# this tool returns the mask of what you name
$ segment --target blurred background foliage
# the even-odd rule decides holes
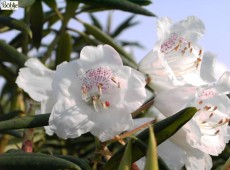
[[[48,68],[55,69],[57,65],[64,61],[68,61],[79,58],[79,54],[82,48],[87,45],[91,45],[108,44],[114,47],[120,54],[125,65],[135,68],[138,67],[132,53],[127,52],[127,49],[134,48],[144,48],[138,41],[130,41],[126,39],[119,39],[120,34],[128,32],[128,29],[134,27],[140,23],[135,18],[136,15],[144,15],[147,17],[156,17],[153,12],[144,8],[152,2],[149,0],[68,0],[64,1],[56,0],[19,0],[19,9],[23,14],[23,18],[11,17],[15,11],[0,11],[0,35],[2,38],[0,41],[0,72],[1,80],[0,109],[0,121],[6,121],[24,117],[35,113],[27,111],[32,104],[35,109],[40,107],[30,99],[28,95],[18,88],[15,82],[19,69],[24,66],[24,62],[30,57],[38,57]],[[20,169],[20,164],[23,169],[36,169],[36,166],[30,166],[31,160],[24,154],[20,152],[23,142],[27,139],[32,137],[33,152],[38,153],[44,153],[47,155],[35,155],[33,159],[38,160],[44,165],[43,169],[75,169],[79,168],[86,169],[96,168],[101,169],[107,161],[102,157],[100,151],[101,147],[92,135],[88,133],[83,135],[80,138],[63,140],[54,135],[47,137],[42,126],[37,128],[24,130],[6,129],[0,130],[0,153],[7,152],[7,156],[0,156],[0,165],[7,161],[12,165],[12,169]],[[213,169],[219,169],[225,163],[229,156],[230,152],[229,144],[223,153],[217,157],[213,157],[214,163]],[[113,21],[112,16],[115,10],[127,12],[131,15],[126,18],[121,17],[120,23],[111,29]],[[108,147],[112,153],[123,147],[118,142],[113,142]],[[108,11],[107,21],[96,17],[95,12]],[[91,22],[85,22],[79,16],[83,13],[87,14]],[[10,41],[6,42],[3,35],[8,32],[12,36]],[[55,159],[47,163],[45,162],[50,159],[49,155],[55,155]],[[130,150],[129,146],[136,142],[130,141],[126,150]],[[159,167],[167,169],[167,167],[162,165],[159,161]],[[24,162],[16,159],[24,157]],[[161,132],[154,129],[156,134]],[[120,166],[122,166],[128,162],[123,162]],[[181,122],[176,125],[180,125],[186,122]],[[52,161],[56,162],[55,165],[51,164]],[[13,158],[16,163],[11,163]],[[64,160],[68,162],[58,162]],[[37,169],[42,169],[40,165]],[[148,111],[146,109],[142,114]],[[168,123],[165,127],[169,127]],[[27,167],[22,166],[27,164]],[[127,151],[126,154],[131,152]]]

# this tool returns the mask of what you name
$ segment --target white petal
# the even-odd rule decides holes
[[[134,124],[133,129],[137,128],[144,124],[148,123],[154,120],[154,118],[146,117],[142,118],[138,118],[134,119]]]
[[[92,134],[96,136],[103,142],[107,140],[111,139],[116,135],[120,134],[120,133],[130,129],[133,127],[133,121],[130,113],[128,115],[126,109],[122,109],[116,110],[115,109],[112,111],[111,111],[99,113],[96,114],[101,114],[100,116],[98,115],[94,115],[91,119],[95,124],[94,128],[90,131]]]
[[[201,38],[202,37],[204,33],[205,27],[202,21],[199,19],[193,16],[188,16],[186,20],[183,20],[174,24],[171,29],[171,32],[178,33],[176,34],[180,35],[186,39],[186,40],[194,42]]]
[[[210,170],[212,167],[212,160],[210,156],[209,155],[202,152],[196,149],[190,147],[190,149],[188,150],[186,150],[187,155],[185,163],[186,165],[186,169],[189,170]]]
[[[141,158],[137,161],[134,163],[138,166],[139,170],[144,170],[146,159],[146,157],[143,157]]]
[[[217,83],[215,88],[216,88],[217,91],[221,93],[222,91],[222,93],[226,93],[226,94],[230,92],[230,72],[225,72],[219,79]]]
[[[73,61],[75,62],[68,62],[70,63],[64,62],[62,64],[58,65],[53,79],[52,86],[54,93],[54,94],[58,101],[59,100],[63,98],[63,97],[72,98],[74,97],[81,98],[81,85],[78,80],[77,76],[78,74],[78,70],[83,67],[84,69],[84,63],[79,61],[80,62]]]
[[[139,70],[144,73],[148,74],[150,78],[150,86],[155,90],[153,91],[159,92],[165,90],[171,89],[172,88],[179,83],[176,78],[173,72],[167,63],[166,60],[163,59],[163,54],[157,51],[155,51],[151,50],[143,59],[139,64]]]
[[[208,82],[212,82],[216,81],[214,71],[214,66],[216,57],[217,56],[210,52],[205,52],[203,56],[203,57],[200,70],[200,75],[202,79]]]
[[[103,63],[117,65],[123,65],[122,61],[119,54],[117,52],[114,48],[108,45],[100,45],[96,47],[92,46],[87,46],[83,48],[80,54],[80,59],[86,61],[90,63],[96,64],[99,63]]]
[[[51,70],[45,67],[38,59],[34,58],[30,58],[25,64],[26,67],[19,70],[19,75],[16,80],[17,85],[30,95],[31,98],[39,102],[47,98],[51,95],[51,84],[54,71]]]
[[[76,105],[74,101],[63,98],[63,100],[58,101],[55,105],[53,109],[50,117],[49,122],[50,129],[54,132],[60,137],[65,139],[68,138],[73,138],[78,137],[82,134],[89,132],[94,126],[94,123],[88,119],[88,115],[83,113],[82,112]],[[87,109],[83,111],[87,112]]]
[[[172,22],[168,17],[164,17],[160,19],[157,21],[157,34],[158,40],[164,41],[162,40],[166,39],[170,34],[170,29]]]
[[[126,88],[121,86],[121,90],[123,90],[119,93],[123,96],[122,97],[119,102],[123,102],[123,107],[125,108],[127,113],[130,113],[134,111],[140,107],[144,102],[146,98],[146,92],[145,87],[146,83],[144,75],[137,71],[129,67],[125,67],[124,65],[124,67],[118,70],[116,74],[121,77],[121,75],[124,79],[126,76],[127,84],[128,85]]]
[[[56,102],[56,98],[53,96],[53,94],[49,96],[50,97],[45,100],[42,100],[41,103],[41,114],[50,113],[51,113],[52,109]]]
[[[186,155],[185,159],[185,163],[186,169],[191,170],[210,170],[212,166],[212,162],[211,157],[207,154],[204,153],[197,149],[192,147],[187,143],[185,139],[186,133],[182,132],[184,131],[179,130],[175,135],[170,138],[171,141],[183,150],[185,151]],[[177,133],[180,131],[181,131],[179,134]]]
[[[195,96],[196,88],[192,86],[181,86],[183,87],[178,87],[171,90],[165,91],[162,92],[157,94],[155,99],[154,102],[154,106],[162,113],[167,117],[172,115],[183,109],[195,99]]]
[[[44,126],[44,127],[46,134],[47,134],[51,136],[54,134],[53,130],[51,130],[50,126]]]
[[[186,155],[185,151],[184,151],[179,147],[169,140],[166,141],[162,143],[157,147],[158,151],[158,153],[163,160],[164,160],[168,167],[170,167],[171,170],[178,170],[182,168],[185,163]]]

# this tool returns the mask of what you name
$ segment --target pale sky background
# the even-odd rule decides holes
[[[230,0],[209,1],[211,0],[192,0],[188,1],[184,0],[154,0],[152,4],[146,7],[149,10],[156,14],[159,18],[139,15],[135,19],[136,21],[140,21],[140,24],[126,31],[119,37],[120,39],[131,40],[137,41],[145,47],[145,49],[139,49],[134,51],[134,55],[135,55],[138,61],[146,55],[152,48],[157,39],[156,38],[156,23],[157,19],[164,16],[170,17],[174,21],[176,22],[184,19],[188,16],[193,15],[199,18],[204,22],[206,30],[204,35],[198,43],[202,48],[203,46],[203,51],[210,51],[218,56],[216,61],[222,62],[230,68],[230,52],[227,50],[230,50],[230,9]],[[130,13],[124,12],[115,11],[113,17],[113,28],[117,26],[120,23],[127,17],[131,15]],[[107,16],[108,12],[103,12],[101,13],[95,13],[100,19],[100,21],[105,23]],[[14,15],[16,17],[22,16],[22,10],[19,9]],[[88,18],[86,14],[85,14],[78,17],[88,22]],[[9,40],[9,36],[4,36],[0,35],[0,39],[4,39]],[[82,26],[75,24],[77,28]]]

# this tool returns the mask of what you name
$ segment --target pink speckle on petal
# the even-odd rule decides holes
[[[199,98],[204,99],[208,99],[214,97],[217,93],[215,89],[208,89],[204,90],[200,95],[199,93]]]

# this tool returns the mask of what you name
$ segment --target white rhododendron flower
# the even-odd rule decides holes
[[[194,148],[187,142],[186,141],[186,135],[184,132],[180,132],[175,134],[167,140],[162,143],[157,147],[157,151],[159,155],[164,161],[168,167],[172,170],[176,170],[180,169],[184,166],[189,170],[197,170],[199,169],[204,170],[202,169],[210,170],[212,166],[212,162],[211,157],[207,154],[203,152],[198,149]],[[155,119],[159,121],[165,119],[166,117],[161,113],[154,107],[154,106],[150,108],[148,116],[150,116],[149,114],[155,118],[150,118],[150,117],[134,119],[134,123],[136,127],[138,127]],[[146,161],[145,157],[136,162],[136,163],[140,169],[140,170],[144,170],[145,161]]]
[[[49,75],[45,72],[50,72],[50,70],[46,69],[38,61],[34,60],[31,64],[38,63],[39,70],[36,65],[30,66],[29,62],[26,64],[27,68],[21,69],[17,83],[22,88],[37,101],[44,102],[43,107],[52,109],[51,115],[49,121],[49,126],[54,133],[63,138],[74,138],[79,136],[82,134],[90,131],[93,135],[98,136],[101,141],[105,141],[126,130],[130,129],[133,125],[133,121],[130,113],[134,111],[142,105],[146,97],[145,84],[145,78],[141,73],[129,67],[123,66],[120,56],[113,48],[107,45],[95,47],[88,46],[83,48],[80,55],[80,59],[69,63],[65,62],[57,66],[56,72]],[[31,74],[25,74],[23,70],[27,70]],[[51,96],[52,100],[46,100]],[[40,71],[38,75],[37,69]]]
[[[189,84],[196,85],[200,85],[204,83],[200,76],[200,67],[203,55],[203,50],[196,43],[199,38],[201,38],[204,32],[204,25],[202,21],[195,17],[191,16],[186,19],[174,24],[172,22],[169,18],[163,18],[158,21],[157,26],[158,41],[157,41],[155,46],[142,60],[139,65],[139,70],[149,75],[150,79],[150,86],[157,92],[170,89],[176,87],[174,86]],[[203,77],[211,75],[205,74]]]
[[[41,102],[41,113],[51,113],[48,127],[46,127],[46,131],[50,136],[54,132],[59,136],[63,138],[73,138],[89,131],[103,141],[107,140],[124,131],[130,129],[133,125],[133,121],[130,113],[134,111],[142,105],[146,97],[145,84],[145,78],[141,73],[129,67],[123,66],[120,56],[113,48],[107,45],[95,47],[87,46],[81,52],[80,59],[69,63],[65,62],[57,66],[56,72],[48,69],[38,60],[34,58],[29,59],[25,64],[26,67],[21,69],[16,82],[18,86],[28,93],[35,101]]]
[[[35,113],[39,113],[43,114],[46,113],[50,113],[55,102],[53,98],[52,91],[52,86],[51,86],[54,73],[54,71],[49,69],[42,64],[38,59],[34,58],[31,58],[26,61],[25,66],[27,67],[19,69],[19,74],[16,80],[16,84],[26,92],[29,94],[32,99],[36,101],[41,103],[41,111]],[[48,134],[52,135],[53,133],[47,125],[45,129]]]
[[[199,87],[189,86],[178,87],[171,90],[160,93],[156,96],[154,106],[163,114],[167,117],[172,115],[186,107],[191,106],[195,107],[199,110],[190,121],[181,129],[176,134],[186,137],[186,141],[194,148],[196,148],[208,154],[216,156],[222,152],[226,144],[230,139],[230,128],[228,124],[230,117],[230,99],[226,95],[230,90],[230,73],[226,71],[222,76],[217,83],[209,85]]]

